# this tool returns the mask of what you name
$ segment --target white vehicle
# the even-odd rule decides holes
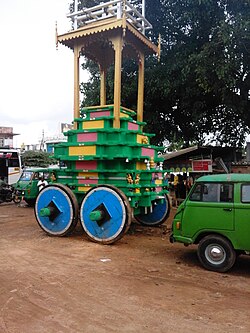
[[[16,183],[19,179],[22,173],[22,166],[20,153],[18,150],[12,149],[6,149],[2,148],[4,149],[0,149],[0,177],[4,177],[5,182],[9,185],[12,185]]]

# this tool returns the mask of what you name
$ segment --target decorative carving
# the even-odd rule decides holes
[[[127,179],[126,177],[127,180],[128,185],[129,184],[133,184],[133,179],[131,174],[127,174]]]
[[[142,144],[149,144],[149,141],[147,136],[144,136],[142,139]]]

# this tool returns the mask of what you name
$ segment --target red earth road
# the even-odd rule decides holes
[[[250,257],[239,257],[233,270],[225,275],[207,271],[200,267],[196,254],[196,247],[185,248],[182,244],[169,244],[170,225],[174,210],[166,223],[158,228],[143,227],[134,223],[127,234],[116,244],[104,246],[89,241],[78,226],[75,232],[69,237],[58,238],[47,236],[39,227],[34,216],[33,209],[28,207],[18,207],[13,204],[0,204],[0,333],[66,333],[145,332],[163,332],[214,332],[250,332]]]

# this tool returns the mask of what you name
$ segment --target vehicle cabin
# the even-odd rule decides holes
[[[0,149],[0,177],[3,177],[5,182],[9,185],[12,185],[16,183],[19,179],[22,173],[22,165],[21,156],[19,151],[14,149],[6,149],[2,148],[4,149]]]
[[[15,187],[18,190],[22,193],[23,198],[28,205],[34,205],[35,203],[36,198],[39,192],[38,183],[39,179],[43,178],[49,183],[53,182],[56,179],[52,178],[54,177],[54,169],[48,168],[34,168],[30,167],[32,168],[25,168],[20,178]]]
[[[178,208],[172,224],[172,233],[170,237],[170,242],[181,242],[185,245],[198,244],[198,257],[201,263],[206,269],[220,272],[224,272],[228,270],[234,265],[237,255],[242,254],[249,254],[250,250],[250,174],[221,174],[200,177],[193,186],[187,198]]]

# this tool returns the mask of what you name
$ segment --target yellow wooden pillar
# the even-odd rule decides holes
[[[106,76],[107,72],[106,69],[104,69],[100,67],[100,105],[102,106],[106,105]]]
[[[114,120],[113,124],[114,128],[120,128],[120,116],[121,96],[121,75],[122,59],[122,55],[123,39],[121,35],[118,35],[117,37],[113,39],[113,43],[115,52],[115,63],[114,84]]]
[[[80,111],[79,106],[80,102],[79,93],[79,84],[80,86],[79,77],[79,65],[80,51],[78,45],[74,45],[74,118],[79,118],[80,116]],[[74,123],[74,127],[76,130],[77,126],[77,124],[75,121]]]
[[[144,68],[145,58],[144,54],[140,52],[139,55],[139,60],[138,79],[138,88],[137,107],[137,120],[141,122],[143,121],[143,117],[144,99]]]

